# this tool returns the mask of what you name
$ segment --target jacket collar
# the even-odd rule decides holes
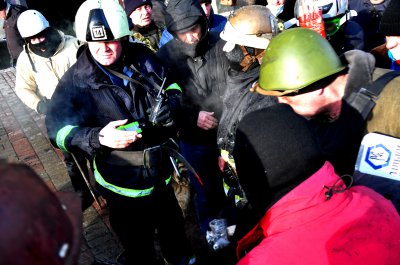
[[[76,87],[85,88],[98,89],[104,85],[110,85],[113,83],[109,79],[107,75],[98,67],[90,53],[87,43],[84,47],[81,47],[80,54],[76,63],[76,67],[74,69],[73,82]],[[83,72],[82,69],[86,69]]]
[[[335,196],[335,200],[327,200],[326,194],[327,190],[325,187],[331,187],[334,185],[338,188],[344,188],[346,187],[344,183],[334,171],[333,167],[329,162],[325,162],[325,164],[315,173],[283,197],[270,208],[261,220],[260,223],[265,236],[281,232],[303,224],[309,221],[329,213],[333,213],[337,210],[341,209],[340,205],[345,206],[344,201],[349,200],[349,197],[347,192],[332,194]],[[305,215],[305,210],[308,213]]]

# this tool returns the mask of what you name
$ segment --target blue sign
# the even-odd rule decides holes
[[[365,158],[365,162],[370,165],[373,169],[379,169],[388,166],[392,153],[391,151],[382,144],[377,144],[379,145],[372,146],[367,148],[367,150]]]

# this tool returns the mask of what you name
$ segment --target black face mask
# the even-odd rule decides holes
[[[235,70],[240,71],[241,71],[242,67],[240,64],[244,58],[244,55],[241,49],[238,45],[235,45],[233,49],[229,52],[225,52],[225,54],[228,60],[230,67]]]
[[[58,31],[50,27],[36,35],[28,39],[29,43],[28,45],[32,52],[39,56],[47,58],[49,58],[53,56],[57,50],[62,40],[62,38]],[[31,44],[30,39],[34,38],[38,38],[39,37],[43,37],[46,39],[42,42],[37,44]]]

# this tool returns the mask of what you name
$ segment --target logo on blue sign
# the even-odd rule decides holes
[[[381,144],[377,144],[379,145],[372,146],[367,148],[366,156],[365,159],[366,163],[370,165],[374,170],[379,169],[388,166],[391,156],[391,151]]]

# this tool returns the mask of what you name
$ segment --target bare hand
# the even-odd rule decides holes
[[[4,10],[0,10],[0,19],[5,20],[6,18],[6,9],[2,9]]]
[[[99,134],[99,140],[102,145],[117,149],[121,148],[125,148],[143,136],[134,131],[129,131],[117,130],[116,128],[120,126],[125,124],[129,120],[125,119],[126,120],[119,120],[111,122],[102,129]]]
[[[221,157],[223,156],[219,156],[218,159],[218,163],[219,169],[222,171],[220,172],[224,172],[226,161]]]
[[[199,114],[197,122],[197,126],[202,129],[207,130],[215,128],[218,126],[218,121],[214,116],[214,112],[200,111]]]

